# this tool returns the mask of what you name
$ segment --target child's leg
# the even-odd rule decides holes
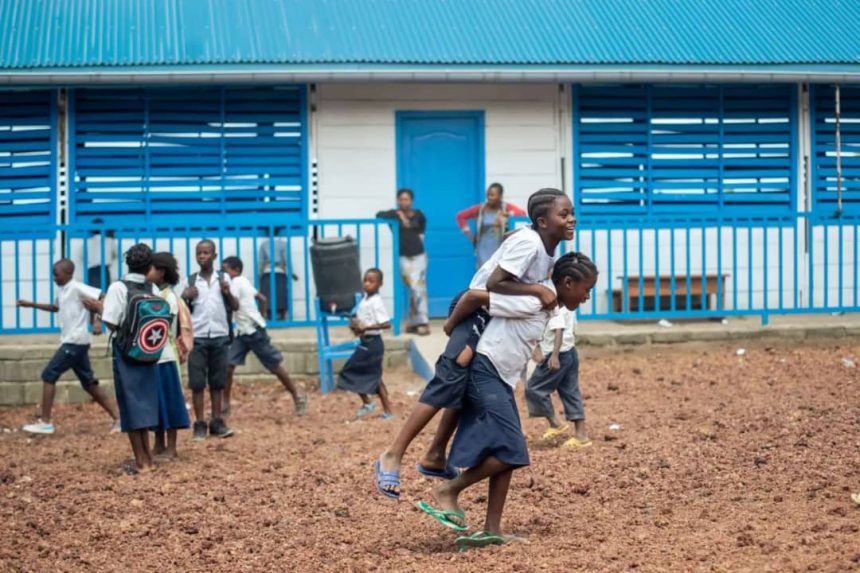
[[[137,468],[142,469],[148,468],[152,466],[152,462],[151,453],[149,449],[147,430],[137,430],[128,432],[129,439]]]
[[[558,387],[558,392],[561,399],[567,420],[574,422],[575,432],[575,437],[581,441],[587,441],[588,438],[585,426],[585,420],[584,407],[582,399],[578,380],[579,376],[579,367],[578,355],[576,349],[569,350],[573,362],[568,368],[567,374],[561,381]]]
[[[196,422],[205,421],[204,402],[205,400],[204,389],[192,389],[192,403]]]
[[[526,385],[525,395],[529,417],[541,417],[546,418],[551,428],[555,429],[564,426],[563,422],[558,418],[552,403],[551,395],[557,388],[559,381],[564,377],[562,372],[548,370],[545,360],[539,364]]]
[[[118,418],[118,415],[115,404],[107,396],[103,389],[99,386],[93,385],[95,386],[89,386],[84,388],[94,401],[106,411],[115,422]]]
[[[177,458],[177,437],[178,431],[175,429],[169,429],[167,432],[167,445],[166,452],[169,458]]]
[[[43,388],[41,404],[41,410],[40,417],[43,422],[47,424],[51,424],[52,407],[55,399],[56,387],[55,383],[47,383],[43,383]]]
[[[281,383],[286,391],[291,395],[294,401],[298,401],[300,399],[300,395],[296,387],[283,364],[279,364],[278,366],[270,370],[278,379]]]
[[[378,391],[378,393],[382,406],[384,414],[392,414],[392,409],[391,404],[387,390],[386,386],[382,380],[380,380]]]
[[[427,468],[442,471],[446,470],[447,462],[447,447],[449,442],[456,430],[459,419],[459,410],[449,409],[444,409],[442,416],[432,441],[422,460],[422,465]]]
[[[167,448],[165,441],[165,431],[162,429],[160,429],[155,432],[155,436],[153,449],[152,453],[157,456],[165,452]]]
[[[455,479],[441,482],[433,489],[433,495],[439,507],[444,510],[461,511],[458,502],[458,497],[464,490],[478,482],[504,472],[511,472],[514,467],[499,460],[493,456],[489,456],[478,466],[468,469]]]
[[[231,364],[227,366],[225,387],[223,392],[222,405],[222,409],[225,413],[230,411],[232,389],[234,372],[236,367]]]
[[[507,470],[490,477],[488,497],[487,512],[485,521],[484,530],[497,535],[502,535],[501,519],[509,488],[513,472],[513,468]]]
[[[439,410],[438,408],[419,402],[412,411],[408,419],[401,428],[394,441],[380,456],[380,466],[383,471],[395,471],[399,470],[404,455],[406,450],[411,443]]]
[[[194,338],[194,346],[188,358],[187,366],[188,380],[188,384],[192,394],[192,405],[196,422],[205,422],[204,403],[205,399],[204,394],[207,379],[208,339],[200,338]]]
[[[366,394],[359,393],[358,395],[362,401],[363,405],[367,405],[371,403],[371,401],[368,395]]]
[[[220,420],[222,416],[222,409],[224,390],[226,383],[226,376],[229,364],[228,360],[230,344],[229,336],[220,338],[212,339],[207,362],[209,389],[211,404],[211,412],[212,420]]]

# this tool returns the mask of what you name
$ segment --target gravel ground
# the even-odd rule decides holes
[[[313,394],[308,418],[297,419],[274,385],[261,382],[241,387],[230,423],[238,432],[233,438],[192,443],[188,431],[180,435],[180,459],[141,476],[124,476],[119,469],[130,453],[124,436],[108,435],[109,420],[95,405],[56,407],[57,435],[31,437],[13,430],[33,417],[33,407],[0,411],[0,571],[227,571],[726,571],[860,571],[860,510],[848,497],[860,489],[860,342],[848,339],[811,345],[750,343],[741,357],[736,346],[666,346],[635,349],[583,349],[581,378],[593,448],[570,452],[538,440],[545,427],[542,420],[524,420],[532,455],[532,468],[516,471],[503,522],[526,542],[457,554],[453,534],[414,509],[414,501],[427,498],[431,484],[412,469],[430,436],[415,444],[403,474],[404,501],[394,503],[375,494],[371,463],[408,413],[420,384],[406,371],[386,373],[398,412],[398,421],[351,420],[360,401],[354,396]],[[486,490],[480,485],[464,497],[468,520],[481,524]]]

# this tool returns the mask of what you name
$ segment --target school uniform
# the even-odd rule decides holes
[[[203,391],[208,385],[211,390],[221,390],[225,388],[229,349],[231,342],[231,326],[228,317],[227,304],[221,291],[220,280],[230,283],[230,277],[225,273],[214,271],[207,281],[197,272],[194,285],[197,289],[198,295],[190,304],[192,308],[192,322],[194,345],[188,360],[188,378],[189,388],[193,391]],[[188,286],[189,278],[183,279],[176,291],[182,293]]]
[[[258,250],[258,264],[261,270],[260,279],[260,291],[275,309],[278,315],[286,315],[289,311],[289,305],[287,283],[288,279],[287,268],[287,242],[285,238],[279,237],[274,239],[274,245],[270,247],[270,240],[266,239],[262,241]],[[275,293],[271,292],[272,274],[274,273]],[[271,261],[270,250],[274,255],[274,262]]]
[[[481,337],[491,318],[485,309],[480,309],[455,326],[447,342],[444,352],[437,360],[434,377],[427,385],[420,398],[420,402],[438,408],[459,409],[462,405],[468,379],[469,369],[458,365],[455,360],[467,345],[475,352]],[[554,262],[553,256],[547,253],[539,234],[531,228],[525,228],[508,237],[474,276],[468,288],[485,290],[488,278],[497,267],[501,267],[523,282],[538,283],[546,280]],[[459,293],[453,300],[449,309],[450,313],[463,293]]]
[[[537,297],[523,296],[508,296],[490,293],[490,314],[493,318],[487,326],[477,346],[477,354],[471,363],[470,374],[458,428],[452,444],[449,459],[454,466],[471,468],[479,465],[490,455],[507,464],[519,467],[530,464],[526,441],[523,435],[514,392],[522,371],[535,347],[540,340],[547,323],[555,311],[544,311]],[[551,288],[548,280],[545,284]]]
[[[60,346],[43,371],[41,377],[44,383],[53,385],[68,369],[72,369],[84,389],[90,388],[98,384],[88,354],[91,344],[91,335],[88,328],[90,313],[82,304],[82,298],[98,299],[101,294],[100,290],[72,279],[57,290],[53,304],[58,307],[58,318],[61,329]]]
[[[340,372],[337,385],[338,389],[345,390],[361,394],[377,394],[382,377],[382,365],[384,354],[384,346],[380,330],[368,330],[361,335],[359,345]],[[358,307],[356,316],[361,325],[383,324],[391,321],[381,297],[378,293],[370,296],[365,295]]]
[[[158,377],[156,364],[142,364],[126,360],[115,340],[112,347],[112,363],[116,398],[120,416],[121,430],[125,432],[157,428],[159,421]],[[110,285],[103,302],[102,321],[120,328],[125,318],[128,299],[128,288],[121,280]],[[128,273],[123,280],[142,284],[146,282],[144,275],[137,273]],[[153,294],[158,295],[158,288],[152,285]]]
[[[244,365],[248,353],[253,352],[267,370],[271,371],[282,363],[283,358],[282,354],[272,343],[266,329],[266,322],[258,308],[256,300],[257,291],[246,277],[238,276],[231,281],[231,292],[239,303],[239,309],[235,312],[236,326],[236,335],[230,347],[229,354],[229,363],[234,366]]]
[[[578,353],[575,347],[575,330],[576,320],[574,312],[562,307],[557,314],[548,324],[540,346],[544,356],[527,383],[526,396],[529,417],[551,417],[554,413],[551,397],[552,393],[557,391],[561,399],[566,419],[570,421],[584,420],[584,410],[578,381],[579,373]],[[559,354],[560,369],[552,372],[548,367],[548,361],[554,349],[556,332],[561,330],[563,334]]]
[[[181,384],[176,348],[176,324],[178,320],[179,306],[178,298],[174,292],[168,288],[161,291],[160,296],[167,301],[172,315],[170,330],[170,339],[164,348],[156,367],[158,382],[159,421],[158,430],[183,429],[190,427],[190,420],[186,406]]]

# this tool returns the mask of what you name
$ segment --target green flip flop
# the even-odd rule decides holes
[[[467,536],[459,537],[455,540],[455,544],[460,552],[465,551],[470,548],[477,548],[486,547],[492,545],[503,545],[508,541],[502,536],[496,535],[486,531],[480,531]]]
[[[461,511],[442,510],[434,508],[426,502],[420,501],[415,504],[418,508],[441,524],[456,531],[467,531],[468,527],[465,524],[465,514]]]

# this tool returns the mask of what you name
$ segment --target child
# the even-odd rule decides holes
[[[159,425],[158,377],[156,364],[134,362],[125,358],[118,344],[113,341],[113,372],[116,397],[119,408],[122,431],[128,434],[136,466],[126,468],[127,473],[136,473],[141,470],[149,470],[153,468],[152,454],[150,450],[148,432]],[[101,310],[103,321],[115,334],[126,320],[130,284],[135,283],[145,290],[157,295],[158,291],[154,284],[146,281],[153,262],[153,254],[149,246],[137,243],[125,253],[125,261],[129,271],[123,280],[111,284],[102,304],[90,302],[90,310]]]
[[[543,435],[543,440],[552,440],[564,434],[569,426],[559,421],[552,405],[551,394],[556,390],[561,399],[567,420],[573,422],[575,435],[565,442],[564,446],[571,448],[583,448],[593,445],[586,434],[583,404],[578,383],[579,371],[578,355],[575,345],[575,329],[576,319],[574,313],[562,307],[559,312],[548,324],[537,354],[543,351],[544,356],[538,359],[539,364],[526,385],[526,400],[530,417],[544,417],[548,420],[550,427]]]
[[[166,300],[169,305],[172,318],[168,343],[165,347],[157,364],[159,415],[159,422],[155,434],[155,441],[153,455],[169,460],[177,458],[177,437],[178,429],[186,429],[191,426],[181,385],[179,366],[176,356],[181,356],[177,347],[176,338],[181,303],[172,289],[179,283],[178,263],[171,253],[163,252],[154,254],[152,267],[147,275],[147,280],[158,286],[160,296]]]
[[[244,365],[247,354],[252,351],[266,369],[276,376],[293,399],[297,416],[305,416],[307,409],[307,395],[298,392],[283,364],[283,355],[272,343],[266,330],[266,322],[257,307],[257,299],[264,307],[267,303],[266,297],[258,292],[246,277],[242,276],[243,266],[242,260],[234,256],[225,258],[222,264],[222,269],[231,279],[230,289],[239,306],[236,316],[237,335],[230,346],[226,385],[223,402],[225,412],[229,411],[233,377],[236,366]]]
[[[504,296],[474,288],[464,295],[448,319],[448,323],[455,323],[468,316],[481,306],[489,305],[489,312],[494,318],[488,325],[477,346],[477,356],[471,365],[470,376],[458,429],[451,448],[450,461],[454,466],[469,468],[453,480],[443,482],[432,490],[438,508],[424,502],[417,503],[419,508],[445,526],[460,531],[467,530],[464,514],[458,503],[460,494],[467,488],[485,479],[489,479],[487,511],[483,529],[471,535],[458,538],[456,542],[459,548],[506,543],[501,526],[501,517],[513,470],[529,464],[529,456],[518,413],[514,391],[522,370],[543,333],[551,314],[534,297]],[[597,270],[588,258],[578,253],[568,253],[560,258],[553,269],[552,284],[557,291],[558,303],[572,310],[588,299],[597,277]]]
[[[490,317],[479,309],[464,321],[460,321],[447,333],[450,337],[444,352],[437,360],[434,378],[429,382],[415,408],[393,443],[383,452],[375,463],[377,488],[384,496],[399,500],[400,477],[398,473],[407,447],[440,409],[446,409],[430,448],[417,468],[424,476],[450,479],[457,476],[457,470],[445,462],[447,445],[456,428],[458,411],[462,402],[468,376],[468,368],[482,332]],[[573,238],[575,220],[571,201],[563,192],[555,189],[540,189],[529,198],[528,211],[533,226],[513,233],[476,273],[470,285],[470,289],[482,289],[507,295],[536,297],[544,307],[552,307],[556,301],[556,294],[538,283],[545,280],[553,264],[553,256],[559,243]],[[459,294],[452,303],[451,310],[457,302]]]
[[[178,290],[192,311],[192,322],[194,334],[193,348],[188,361],[188,374],[195,417],[192,438],[196,441],[206,439],[207,431],[204,410],[204,391],[208,384],[211,403],[211,417],[208,427],[209,435],[225,438],[233,435],[233,431],[222,420],[222,397],[226,382],[229,349],[232,338],[232,312],[238,309],[238,302],[230,292],[230,276],[214,271],[214,262],[217,255],[214,242],[205,238],[196,245],[196,259],[201,270],[182,281]]]
[[[362,418],[373,412],[376,407],[370,400],[367,394],[378,394],[383,408],[382,419],[387,420],[394,418],[386,387],[382,379],[382,364],[384,353],[384,346],[381,334],[382,330],[391,328],[390,319],[379,292],[383,282],[383,273],[378,268],[371,268],[365,272],[363,279],[363,287],[365,294],[357,309],[356,317],[352,321],[350,327],[354,334],[360,337],[360,344],[344,366],[338,377],[338,388],[358,393],[363,403],[362,407],[357,412],[357,417]]]
[[[42,373],[43,389],[41,404],[41,416],[36,423],[24,425],[22,430],[29,433],[50,434],[55,433],[55,427],[51,420],[52,408],[55,396],[57,380],[69,369],[73,370],[85,391],[110,415],[113,421],[112,432],[119,431],[117,411],[108,400],[93,372],[88,354],[91,343],[91,336],[87,326],[91,315],[82,302],[88,298],[97,299],[102,295],[100,290],[74,280],[75,265],[71,260],[63,259],[53,264],[53,276],[55,284],[59,287],[53,304],[37,303],[25,300],[17,300],[17,306],[24,308],[33,308],[49,312],[58,312],[61,330],[60,346]]]

